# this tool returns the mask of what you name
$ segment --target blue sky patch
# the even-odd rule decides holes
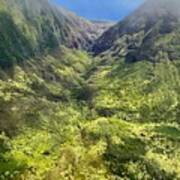
[[[126,16],[139,6],[139,5],[143,3],[143,0],[53,0],[55,3],[60,5],[74,12],[78,15],[89,19],[92,20],[109,20],[116,21],[120,20],[124,17]]]

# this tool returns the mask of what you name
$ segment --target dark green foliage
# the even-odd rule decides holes
[[[42,56],[59,48],[59,46],[65,45],[72,48],[87,49],[92,42],[91,38],[96,36],[90,36],[91,33],[96,34],[93,30],[95,25],[88,21],[82,19],[74,15],[63,9],[55,7],[46,0],[37,1],[33,0],[15,0],[9,1],[1,0],[0,11],[0,68],[7,69],[13,67],[14,64],[21,63],[26,60],[36,57]],[[93,31],[89,31],[90,28]]]
[[[110,163],[110,168],[113,173],[118,175],[122,177],[126,177],[127,176],[132,178],[131,174],[127,174],[129,173],[127,167],[126,167],[128,163],[134,163],[139,162],[143,164],[143,156],[144,156],[146,151],[145,148],[145,143],[140,140],[141,139],[134,138],[130,138],[126,137],[128,138],[123,139],[124,144],[122,145],[109,144],[108,147],[105,157]]]
[[[41,38],[39,43],[40,45],[40,49],[43,50],[47,48],[52,49],[57,48],[59,44],[57,37],[56,37],[54,33],[53,35],[53,30],[51,26],[48,26],[46,25],[51,23],[47,20],[43,23],[45,24],[42,24],[42,35],[43,33],[42,40]]]
[[[32,55],[32,48],[26,37],[25,37],[15,24],[11,16],[6,12],[0,12],[0,42],[1,40],[0,47],[0,65],[3,69],[11,67],[12,65],[17,63],[21,61],[31,55]]]

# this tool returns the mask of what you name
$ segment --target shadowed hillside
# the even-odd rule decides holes
[[[177,0],[169,1],[171,0],[157,0],[159,1],[151,0],[147,1],[138,9],[129,16],[107,31],[97,40],[92,50],[97,54],[101,53],[107,50],[113,52],[114,56],[126,56],[126,62],[133,62],[141,60],[158,61],[161,59],[178,60],[180,55],[179,54],[179,43],[180,17],[179,10],[180,2]]]
[[[101,27],[92,23],[89,21],[79,17],[72,13],[64,9],[56,7],[52,5],[46,0],[34,1],[36,0],[6,0],[8,1],[1,0],[0,11],[1,27],[0,25],[1,36],[0,36],[2,43],[0,45],[1,46],[0,63],[3,68],[8,68],[13,64],[32,57],[38,56],[58,47],[61,45],[65,45],[66,47],[80,49],[89,49],[92,44],[94,39],[100,35],[103,31]],[[100,31],[97,30],[100,28]]]

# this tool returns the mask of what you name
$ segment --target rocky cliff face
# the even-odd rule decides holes
[[[104,33],[96,42],[93,48],[94,53],[98,54],[103,52],[109,50],[113,52],[114,56],[125,56],[128,62],[132,62],[146,59],[152,61],[156,61],[162,59],[166,59],[175,60],[180,59],[179,48],[180,42],[180,38],[179,34],[180,30],[180,12],[179,14],[180,1],[176,0],[160,0],[156,1],[154,0],[150,0],[145,2],[142,6],[125,19],[114,26]]]

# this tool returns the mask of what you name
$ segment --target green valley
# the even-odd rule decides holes
[[[180,179],[180,58],[178,50],[180,46],[179,33],[180,24],[178,19],[164,18],[164,13],[160,14],[151,23],[149,18],[152,12],[146,11],[143,7],[149,7],[149,1],[145,2],[141,9],[115,25],[108,23],[94,23],[79,17],[60,8],[55,7],[45,0],[0,0],[0,125],[0,180],[176,180]],[[178,0],[172,0],[172,6],[168,6],[169,0],[158,0],[158,8],[173,8],[179,4]],[[167,23],[171,24],[170,29],[163,25]],[[131,24],[136,18],[137,24]],[[177,15],[177,11],[172,11]]]

